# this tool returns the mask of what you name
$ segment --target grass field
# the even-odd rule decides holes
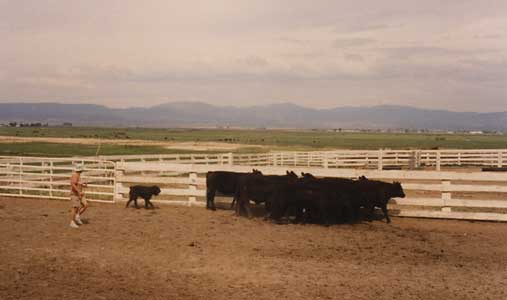
[[[459,148],[463,149],[494,148],[507,148],[507,135],[477,135],[455,134],[379,133],[348,133],[317,131],[273,130],[235,130],[201,129],[171,129],[125,128],[61,127],[35,128],[18,128],[0,127],[0,136],[35,137],[92,138],[105,140],[99,153],[103,155],[122,154],[157,154],[193,152],[189,150],[167,149],[161,146],[131,146],[107,144],[107,140],[138,140],[180,142],[219,142],[245,144],[245,148],[239,149],[234,152],[255,152],[273,150],[297,150],[346,149],[377,149],[381,148],[404,149]],[[84,145],[37,143],[0,144],[0,155],[95,155],[97,145]],[[250,147],[254,145],[261,145],[267,147],[262,149]]]

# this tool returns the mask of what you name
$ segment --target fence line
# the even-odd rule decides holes
[[[366,169],[329,167],[334,163],[331,158],[337,159],[350,158],[351,153],[311,152],[269,153],[255,157],[257,162],[273,158],[269,164],[251,166],[234,164],[235,160],[242,163],[254,160],[253,155],[244,155],[218,154],[210,156],[204,155],[171,155],[169,161],[157,156],[134,158],[129,156],[115,162],[88,158],[50,158],[0,157],[0,195],[7,196],[61,199],[68,199],[70,188],[69,180],[74,163],[84,163],[86,171],[82,175],[83,180],[89,184],[86,194],[91,201],[112,202],[125,199],[131,184],[156,184],[161,186],[162,193],[156,201],[182,205],[204,205],[205,189],[205,174],[209,171],[219,171],[250,172],[254,166],[265,174],[285,174],[286,170],[292,170],[297,173],[308,172],[318,176],[357,178],[364,175],[370,179],[401,181],[408,198],[392,200],[392,214],[402,216],[507,221],[507,173],[495,172],[474,172],[403,170],[385,170],[377,168]],[[393,159],[401,163],[409,151],[397,153]],[[445,164],[447,152],[431,152],[441,159],[440,163]],[[377,158],[385,162],[385,151],[377,151]],[[464,160],[471,155],[461,152],[454,152],[460,154],[460,159]],[[428,153],[421,153],[421,161],[427,158]],[[474,150],[475,155],[484,155],[484,152]],[[325,161],[328,167],[322,167]],[[372,152],[359,151],[368,154]],[[357,151],[352,154],[358,155]]]
[[[393,167],[412,169],[417,169],[423,167],[432,167],[439,171],[444,166],[467,166],[504,167],[507,162],[507,149],[473,149],[469,150],[463,149],[433,150],[395,150],[381,149],[379,150],[346,150],[303,152],[274,152],[255,154],[235,154],[231,153],[213,154],[185,154],[125,156],[99,156],[100,159],[123,162],[133,162],[137,161],[146,162],[154,161],[165,162],[174,162],[186,164],[227,165],[274,166],[314,167],[331,168],[355,168],[376,169],[380,170]]]
[[[114,202],[115,172],[115,163],[110,161],[104,161],[85,158],[46,158],[24,157],[0,157],[0,196],[7,196],[58,199],[69,199],[70,193],[70,177],[75,164],[80,163],[85,166],[85,171],[81,176],[82,181],[87,183],[86,196],[88,200],[99,202]]]

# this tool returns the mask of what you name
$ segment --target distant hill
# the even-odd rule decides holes
[[[246,107],[218,106],[197,102],[175,102],[149,107],[135,107],[123,109],[114,109],[99,105],[85,104],[37,103],[0,103],[0,122],[38,122],[54,124],[70,122],[76,125],[101,126],[135,126],[158,127],[206,127],[223,126],[285,128],[348,128],[371,129],[397,129],[462,130],[507,131],[507,112],[481,113],[423,109],[406,106],[399,106],[387,105],[368,107],[340,107],[329,109],[314,109],[287,103]]]

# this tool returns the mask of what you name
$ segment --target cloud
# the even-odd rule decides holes
[[[507,2],[498,0],[442,1],[391,0],[380,3],[369,1],[304,0],[256,1],[239,0],[193,1],[186,2],[151,0],[140,3],[135,0],[44,1],[30,0],[0,1],[0,33],[2,40],[0,51],[0,102],[10,99],[37,100],[63,100],[90,99],[111,105],[154,104],[170,99],[179,100],[190,99],[221,104],[247,105],[262,102],[294,101],[299,104],[319,107],[358,104],[371,105],[383,102],[452,108],[462,106],[463,99],[467,99],[470,108],[507,110],[505,99],[507,92],[506,75],[507,47]]]
[[[338,48],[359,47],[372,44],[375,43],[375,40],[370,38],[338,38],[340,39],[336,39],[333,43],[334,46]]]
[[[264,67],[269,65],[268,61],[265,59],[261,57],[255,56],[249,56],[244,58],[238,59],[238,61],[240,64],[244,64],[248,66],[249,67]]]
[[[348,54],[344,54],[344,56],[345,60],[353,62],[363,62],[364,60],[363,56],[358,54],[354,54],[346,53]]]

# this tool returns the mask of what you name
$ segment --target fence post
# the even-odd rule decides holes
[[[412,150],[414,151],[411,151],[409,159],[409,169],[412,170],[416,168],[416,159],[417,153],[416,155],[416,150]]]
[[[122,184],[120,180],[120,179],[124,174],[124,170],[119,169],[118,170],[117,165],[115,162],[114,173],[114,179],[113,184],[114,188],[113,195],[113,202],[117,202],[115,201],[120,200],[123,198],[121,192]]]
[[[189,173],[189,190],[192,192],[197,190],[197,174],[195,173]],[[190,206],[195,205],[195,204],[197,201],[195,196],[189,196],[188,202],[188,206]]]
[[[49,184],[50,188],[49,193],[49,197],[52,198],[53,196],[53,169],[54,165],[52,160],[50,163],[50,171],[49,175],[50,173]]]
[[[378,170],[382,170],[383,168],[383,151],[384,150],[380,149],[378,151]]]
[[[19,178],[18,183],[19,191],[19,195],[23,195],[22,184],[23,170],[23,159],[21,156],[19,159]]]
[[[441,170],[441,155],[440,151],[437,151],[436,154],[436,170],[439,171]]]
[[[441,195],[442,203],[441,211],[446,212],[451,212],[451,207],[446,206],[447,204],[447,202],[445,201],[451,200],[451,192],[450,194],[449,189],[451,182],[448,180],[442,180],[442,191]]]
[[[232,166],[234,164],[234,160],[233,153],[228,153],[228,164]]]
[[[503,155],[502,151],[499,151],[498,154],[498,159],[497,166],[498,168],[502,168],[503,164],[503,160],[502,153]]]
[[[414,150],[413,149],[412,154],[410,169],[416,169],[420,167],[421,163],[421,154],[420,150]]]
[[[328,159],[328,153],[324,152],[323,155],[323,166],[324,168],[328,168],[329,164]]]

